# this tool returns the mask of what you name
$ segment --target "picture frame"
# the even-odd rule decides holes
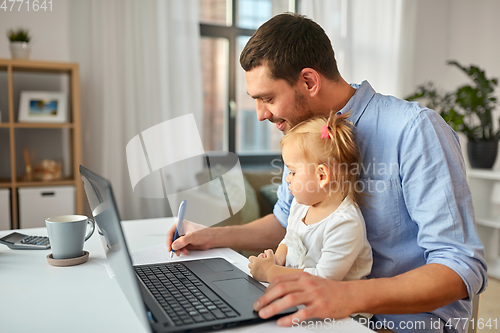
[[[63,123],[67,122],[67,94],[63,92],[28,91],[22,91],[21,94],[18,121],[21,122],[32,122],[55,123]]]

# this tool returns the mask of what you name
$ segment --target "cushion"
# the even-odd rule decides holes
[[[262,196],[266,202],[270,207],[274,207],[278,199],[277,195],[277,191],[280,184],[269,184],[261,187],[260,187],[259,191]]]

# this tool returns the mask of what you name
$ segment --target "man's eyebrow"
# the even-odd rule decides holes
[[[262,98],[266,96],[266,94],[255,95],[253,96],[247,92],[247,96],[248,95],[254,99],[257,99]]]

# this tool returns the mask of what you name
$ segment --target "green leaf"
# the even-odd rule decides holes
[[[454,66],[461,70],[470,80],[470,84],[466,84],[459,87],[455,90],[443,93],[431,82],[427,82],[423,85],[419,85],[414,93],[405,98],[409,100],[418,100],[428,107],[437,111],[443,118],[455,131],[465,133],[470,140],[498,140],[500,137],[500,128],[497,132],[493,132],[493,112],[497,105],[497,99],[494,94],[495,88],[498,84],[498,78],[493,78],[489,79],[486,75],[485,71],[476,65],[463,66],[456,61],[452,60],[446,62],[447,64]]]
[[[11,42],[12,41],[29,42],[31,38],[29,34],[29,30],[27,29],[19,28],[16,30],[12,29],[8,29],[7,36]]]

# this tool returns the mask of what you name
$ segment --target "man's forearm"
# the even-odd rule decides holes
[[[468,297],[468,293],[465,284],[459,275],[451,269],[443,265],[437,264],[428,264],[408,272],[391,278],[382,278],[367,280],[355,281],[349,282],[349,287],[353,295],[353,299],[358,303],[355,306],[356,312],[381,313],[392,314],[402,314],[426,312],[434,310],[440,307],[461,299]]]
[[[276,218],[274,214],[269,214],[269,215],[244,225],[237,226],[217,227],[216,237],[213,241],[213,247],[229,247],[238,250],[261,251],[261,252],[267,249],[275,249],[284,236],[286,231]]]

